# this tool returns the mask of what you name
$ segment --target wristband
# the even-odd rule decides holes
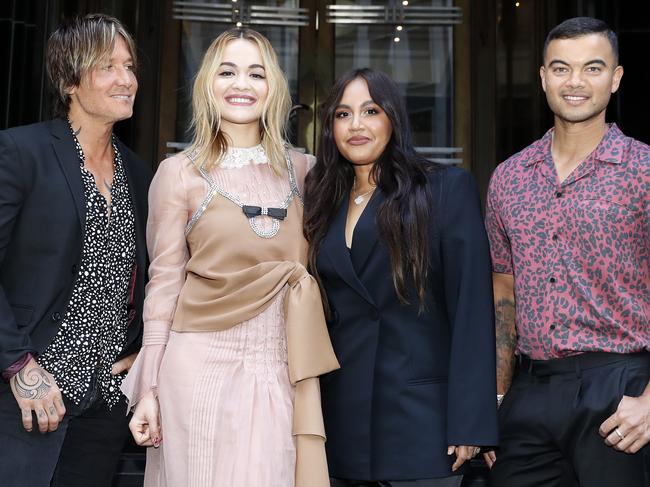
[[[33,357],[31,353],[27,352],[19,359],[11,365],[6,369],[2,371],[2,378],[7,381],[8,381],[22,369],[26,366]]]

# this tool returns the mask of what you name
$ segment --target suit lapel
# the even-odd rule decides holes
[[[376,222],[376,215],[380,204],[384,199],[383,195],[378,187],[371,198],[361,215],[354,229],[353,240],[351,252],[351,259],[353,267],[356,271],[357,275],[361,275],[367,261],[379,239],[379,231]]]
[[[146,223],[146,191],[142,194],[143,192],[136,183],[137,176],[135,167],[136,161],[130,160],[129,153],[121,141],[117,140],[117,145],[120,152],[128,184],[130,197],[135,213],[135,224],[137,251],[138,256],[137,261],[143,266],[146,260],[146,251],[144,230]]]
[[[83,235],[85,231],[85,220],[86,216],[84,191],[79,159],[70,130],[66,122],[62,119],[56,118],[51,123],[52,144],[58,162],[67,181],[75,206]]]
[[[322,242],[321,247],[322,251],[329,260],[332,266],[346,283],[369,303],[374,304],[374,301],[364,286],[359,279],[352,265],[350,253],[345,244],[345,226],[348,207],[348,198],[344,198],[344,200],[332,223],[328,232]]]

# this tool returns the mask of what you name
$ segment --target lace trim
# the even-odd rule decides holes
[[[256,146],[248,148],[229,148],[228,150],[219,163],[219,167],[231,169],[234,168],[240,168],[252,164],[256,164],[256,165],[268,163],[268,159],[261,144]]]

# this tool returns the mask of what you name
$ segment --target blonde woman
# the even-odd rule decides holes
[[[130,426],[136,442],[148,447],[145,486],[326,487],[328,482],[317,375],[338,368],[327,334],[317,285],[305,270],[307,246],[302,233],[302,186],[311,159],[287,148],[283,132],[290,105],[289,90],[269,41],[257,32],[246,29],[234,29],[221,34],[207,50],[193,87],[193,140],[187,151],[163,161],[152,183],[147,235],[151,266],[144,313],[145,327],[142,350],[123,389],[135,410]]]

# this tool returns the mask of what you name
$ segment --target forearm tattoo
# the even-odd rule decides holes
[[[515,304],[514,300],[507,298],[501,298],[495,304],[496,338],[497,383],[499,390],[505,393],[509,388],[512,381],[512,377],[514,370],[514,356],[517,340],[515,325]]]
[[[47,395],[51,390],[52,384],[51,380],[43,369],[36,367],[26,370],[26,366],[16,374],[15,387],[18,396],[27,399],[41,399]]]

